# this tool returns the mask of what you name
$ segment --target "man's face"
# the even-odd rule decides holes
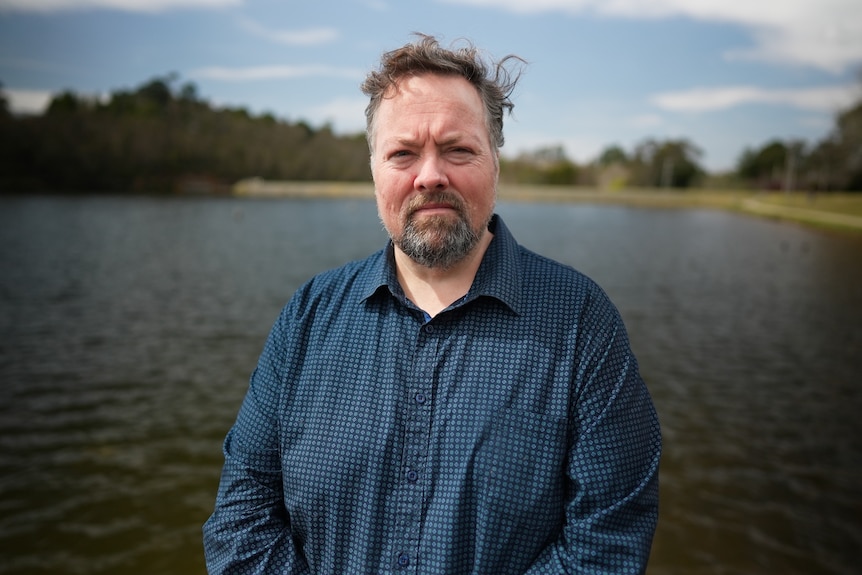
[[[478,93],[470,83],[461,77],[426,74],[402,79],[394,90],[383,99],[377,112],[373,135],[373,154],[371,164],[380,218],[397,248],[422,266],[448,268],[464,259],[475,247],[485,232],[494,207],[498,169],[496,151],[491,145],[485,121],[485,111]]]

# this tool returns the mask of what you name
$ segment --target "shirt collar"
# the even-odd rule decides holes
[[[492,297],[500,301],[517,314],[520,314],[522,287],[522,279],[521,260],[519,256],[519,246],[500,216],[494,214],[489,225],[489,229],[494,236],[485,253],[466,301],[482,296]]]
[[[497,299],[517,314],[520,313],[522,286],[522,276],[520,267],[519,246],[500,216],[494,214],[489,224],[489,229],[494,235],[485,253],[473,283],[463,303],[482,297],[491,297]],[[392,295],[400,300],[404,299],[403,291],[397,279],[394,256],[394,248],[391,240],[385,249],[380,251],[374,257],[367,277],[368,281],[362,291],[362,301],[365,301],[385,286]]]

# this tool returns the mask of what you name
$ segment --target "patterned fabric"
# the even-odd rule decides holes
[[[237,419],[224,442],[225,462],[215,510],[203,528],[209,573],[420,574],[643,573],[657,520],[660,434],[657,418],[617,311],[597,285],[574,270],[519,247],[499,217],[494,216],[492,240],[467,296],[430,320],[405,297],[397,281],[391,244],[371,257],[319,275],[298,290],[273,327]]]

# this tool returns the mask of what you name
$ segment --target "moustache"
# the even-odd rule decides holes
[[[406,206],[406,214],[408,218],[418,211],[429,205],[445,205],[449,206],[456,211],[459,215],[463,215],[465,210],[464,204],[460,197],[455,194],[448,192],[437,192],[429,194],[420,194],[411,199]]]

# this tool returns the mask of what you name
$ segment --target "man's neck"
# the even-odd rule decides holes
[[[486,250],[493,237],[491,233],[486,231],[474,249],[461,261],[450,268],[427,267],[416,263],[405,254],[396,246],[394,252],[398,280],[407,298],[432,317],[465,295],[469,291]]]

